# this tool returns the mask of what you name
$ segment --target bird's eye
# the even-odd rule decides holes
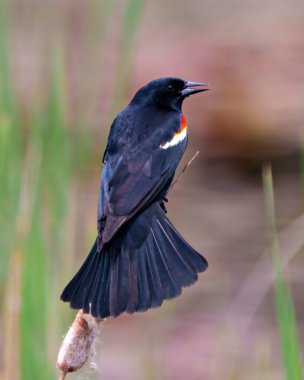
[[[170,83],[167,87],[168,90],[170,91],[174,91],[174,86],[171,84]]]

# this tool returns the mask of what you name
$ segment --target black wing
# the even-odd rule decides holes
[[[106,151],[104,155],[98,210],[98,228],[99,236],[103,242],[108,242],[123,224],[141,209],[154,200],[164,196],[173,178],[177,166],[186,147],[186,140],[171,148],[163,149],[160,146],[173,138],[175,132],[180,129],[181,115],[176,112],[161,112],[156,110],[152,112],[148,109],[129,107],[117,117],[111,128]]]

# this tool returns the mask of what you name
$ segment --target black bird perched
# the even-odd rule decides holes
[[[186,81],[179,78],[169,77],[155,80],[142,87],[135,95],[130,103],[116,118],[112,124],[106,149],[104,154],[98,208],[98,236],[86,260],[78,272],[64,290],[61,296],[62,301],[69,302],[72,308],[81,309],[95,317],[117,316],[123,312],[133,313],[145,311],[150,308],[160,306],[164,300],[173,298],[181,294],[182,287],[192,285],[197,279],[197,273],[205,270],[208,266],[207,261],[186,242],[174,227],[167,217],[164,202],[175,172],[187,145],[187,125],[181,110],[183,100],[190,95],[204,91],[207,84]]]

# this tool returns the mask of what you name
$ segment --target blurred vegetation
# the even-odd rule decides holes
[[[284,276],[281,262],[279,242],[277,233],[275,212],[274,197],[272,176],[271,167],[268,165],[264,167],[263,177],[265,197],[265,205],[269,227],[271,240],[271,248],[274,272],[275,274],[275,294],[278,326],[280,337],[282,358],[285,371],[285,380],[299,380],[303,379],[302,365],[301,360],[301,350],[294,304],[290,288]]]
[[[66,266],[72,264],[74,260],[72,252],[65,252],[64,241],[69,198],[73,181],[81,181],[81,165],[85,165],[88,151],[88,143],[93,137],[89,132],[79,131],[69,128],[69,122],[74,121],[69,108],[66,73],[68,69],[64,52],[64,35],[60,36],[60,41],[54,39],[51,54],[45,93],[41,99],[36,101],[25,113],[15,96],[8,50],[10,25],[13,9],[9,9],[9,2],[2,1],[0,16],[0,179],[1,186],[0,199],[0,227],[1,231],[0,246],[0,264],[1,300],[1,309],[4,315],[3,365],[0,378],[8,380],[21,379],[51,379],[56,376],[54,365],[60,339],[66,327],[68,307],[64,313],[59,306],[60,285],[68,280]],[[130,61],[132,44],[144,1],[129,0],[124,7],[123,36],[120,48],[120,59]],[[127,68],[121,64],[118,68],[119,88],[125,93],[128,86]],[[104,10],[113,21],[115,17],[109,0],[103,3]]]

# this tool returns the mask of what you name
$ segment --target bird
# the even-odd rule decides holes
[[[61,300],[68,303],[72,309],[80,309],[96,318],[116,317],[125,312],[130,314],[161,306],[164,300],[172,299],[180,295],[184,287],[194,284],[198,278],[198,273],[205,271],[208,266],[207,260],[187,243],[168,218],[165,202],[177,168],[186,148],[188,140],[188,129],[186,120],[182,112],[183,101],[189,96],[208,90],[208,84],[188,81],[175,77],[166,77],[153,80],[138,90],[127,107],[118,114],[111,125],[106,148],[102,160],[100,190],[98,198],[97,223],[97,237],[86,259],[76,274],[61,293]]]

